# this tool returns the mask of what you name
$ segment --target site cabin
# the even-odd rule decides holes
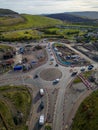
[[[39,91],[41,96],[45,95],[44,94],[44,90],[43,89],[39,89],[41,90]]]
[[[41,115],[39,119],[39,124],[42,125],[44,124],[45,120],[44,119],[44,115]]]
[[[19,66],[14,66],[14,71],[22,70],[23,66],[17,65]]]

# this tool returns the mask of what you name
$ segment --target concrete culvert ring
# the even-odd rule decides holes
[[[50,81],[54,80],[58,78],[61,78],[62,77],[62,73],[59,69],[55,68],[49,68],[47,69],[46,69],[40,72],[40,76],[43,80]]]

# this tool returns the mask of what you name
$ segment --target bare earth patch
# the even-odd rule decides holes
[[[59,69],[55,68],[49,68],[47,69],[46,69],[42,71],[41,70],[40,76],[41,78],[47,81],[51,81],[57,79],[57,78],[61,78],[62,74],[62,73]]]

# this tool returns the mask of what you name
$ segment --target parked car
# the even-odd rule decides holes
[[[38,77],[37,73],[34,77],[34,79],[38,78]]]
[[[75,76],[77,73],[77,71],[76,71],[72,73],[71,76]]]
[[[41,109],[45,108],[44,107],[44,103],[45,102],[41,101],[40,106]]]
[[[88,67],[88,71],[89,70],[93,69],[94,66],[93,65],[89,65]]]
[[[88,66],[94,67],[95,66],[91,64],[91,65]]]
[[[59,82],[61,80],[58,78],[54,80],[53,79],[53,84],[55,84]]]
[[[45,119],[44,120],[44,115],[41,115],[39,119],[39,123],[40,125],[44,125]]]
[[[55,63],[55,67],[58,67],[60,65],[56,64]]]
[[[84,71],[85,71],[85,67],[83,67],[79,70]]]

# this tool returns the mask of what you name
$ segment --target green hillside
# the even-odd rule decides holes
[[[93,92],[90,96],[86,98],[80,106],[78,111],[77,112],[75,117],[73,121],[72,128],[72,130],[98,130],[98,91],[94,91],[96,92]]]
[[[0,130],[27,130],[26,121],[27,121],[30,109],[31,101],[31,97],[29,92],[28,89],[23,86],[12,86],[6,85],[8,86],[1,86],[0,89]]]
[[[13,11],[8,9],[1,9],[0,7],[0,27],[5,26],[14,25],[19,23],[24,22],[24,18],[22,17],[21,16],[21,15],[16,12]]]
[[[11,19],[10,21],[8,17],[4,18],[6,19],[6,23],[5,21],[4,24],[1,25],[0,23],[0,32],[5,31],[17,30],[31,28],[46,27],[53,26],[57,24],[61,24],[64,23],[60,20],[56,20],[51,18],[43,17],[45,16],[33,15],[24,14],[20,16],[24,17],[22,18],[25,19],[24,22],[16,24],[12,25],[14,24],[11,24],[14,19],[12,17],[12,22]],[[20,17],[16,18],[16,19],[20,19],[18,18]],[[1,19],[3,18],[1,17],[0,17]],[[3,24],[3,19],[2,22]],[[8,23],[7,21],[8,19]]]
[[[8,16],[9,17],[3,16],[5,17],[0,17],[0,28],[3,28],[1,27],[4,26],[10,26],[15,25],[21,23],[25,22],[24,21],[24,18],[20,17],[21,16],[16,17],[12,17]],[[0,30],[1,30],[1,29],[0,29]]]

